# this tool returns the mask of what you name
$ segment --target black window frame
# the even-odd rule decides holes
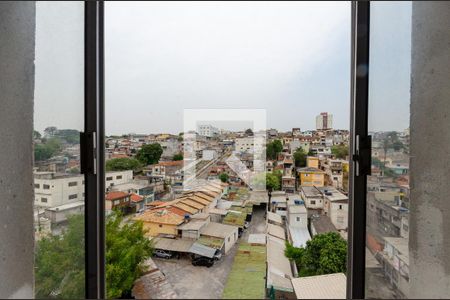
[[[85,1],[84,43],[85,53],[84,61],[85,73],[84,90],[85,94],[84,105],[84,131],[80,135],[81,172],[85,177],[85,264],[85,298],[90,299],[106,299],[105,268],[105,215],[104,211],[105,199],[104,122],[104,1]]]
[[[105,129],[104,104],[104,5],[103,1],[86,1],[85,6],[85,101],[84,114],[85,120],[84,131],[81,135],[80,141],[81,157],[81,172],[85,177],[85,255],[86,280],[85,284],[86,298],[91,299],[104,299],[106,295],[105,272],[105,216],[104,212],[105,190],[105,170],[104,151]],[[349,209],[348,242],[347,295],[349,299],[364,299],[365,280],[366,196],[367,181],[366,176],[370,174],[370,137],[368,133],[368,89],[369,67],[369,31],[370,3],[365,1],[352,1],[351,90],[350,143]]]

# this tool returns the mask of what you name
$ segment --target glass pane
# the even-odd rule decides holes
[[[409,131],[410,123],[410,87],[411,65],[411,2],[376,3],[371,2],[370,31],[370,65],[369,88],[369,134],[373,136],[372,155],[372,176],[368,176],[367,197],[367,238],[366,261],[366,298],[402,298],[409,297],[409,225],[410,191],[409,179],[410,147]]]
[[[35,195],[34,204],[35,236],[35,298],[84,298],[84,263],[85,246],[84,241],[84,177],[80,172],[80,156],[79,133],[84,127],[84,2],[36,2],[36,33],[34,127],[34,187]]]
[[[109,2],[105,6],[106,149],[107,271],[107,297],[167,298],[312,298],[300,285],[304,277],[334,273],[330,278],[333,283],[313,277],[326,286],[339,285],[329,297],[345,299],[346,245],[348,202],[348,159],[350,72],[350,3],[224,2],[151,3]],[[313,248],[305,243],[316,240],[322,252],[336,254],[334,262],[320,266],[317,259],[307,267],[299,257],[304,246],[311,253]],[[127,224],[135,234],[127,239],[118,224]],[[289,257],[285,256],[285,240],[289,243]],[[322,234],[328,234],[330,239],[321,239]],[[139,268],[143,262],[147,270]]]

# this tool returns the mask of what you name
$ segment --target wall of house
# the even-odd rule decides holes
[[[344,230],[348,228],[348,203],[330,202],[329,215],[331,221],[338,231],[339,230]]]
[[[32,176],[33,156],[32,142],[33,124],[35,30],[35,3],[31,1],[21,2],[0,2],[0,107],[0,138],[3,142],[0,154],[0,193],[2,197],[0,205],[0,298],[31,298],[35,295],[33,291],[34,279],[34,255],[33,180]]]
[[[161,234],[177,235],[178,233],[177,226],[173,225],[163,224],[154,223],[144,222],[144,229],[148,231],[146,235],[149,236],[155,237]]]
[[[449,128],[450,120],[450,53],[449,49],[450,41],[450,5],[446,2],[425,1],[427,2],[412,2],[412,48],[411,81],[411,124],[410,149],[411,153],[410,170],[411,190],[409,252],[410,266],[410,293],[416,298],[438,298],[450,295],[450,256],[448,252],[450,245],[450,204],[448,197],[450,190],[449,180],[450,174],[450,132]]]
[[[238,238],[238,227],[236,227],[236,230],[231,234],[227,237],[224,240],[224,252],[226,255],[236,242]]]

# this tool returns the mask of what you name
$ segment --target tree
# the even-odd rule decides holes
[[[246,129],[245,131],[245,135],[248,136],[253,136],[253,132],[252,129],[248,128],[250,129]]]
[[[55,154],[61,150],[61,144],[58,138],[51,138],[50,139],[44,140],[43,143],[39,144],[34,144],[34,151],[35,161],[43,161],[48,159],[55,155]]]
[[[69,217],[68,222],[68,226],[62,236],[55,236],[45,237],[37,243],[35,259],[35,292],[36,298],[66,298],[79,299],[84,298],[84,271],[85,259],[84,255],[85,251],[84,245],[85,241],[84,234],[84,215],[74,215]]]
[[[275,141],[268,143],[266,147],[266,154],[267,158],[272,160],[276,159],[278,154],[284,149],[280,140],[275,140]]]
[[[69,144],[78,144],[80,141],[80,134],[78,130],[70,129],[60,129],[62,130],[57,130],[55,134],[53,135],[65,141]]]
[[[125,223],[122,216],[119,212],[115,212],[108,217],[106,224],[106,279],[107,297],[110,298],[130,297],[133,284],[135,280],[141,276],[144,270],[141,264],[144,260],[151,256],[153,251],[152,245],[149,239],[145,237],[145,233],[142,221]]]
[[[175,154],[173,157],[173,161],[178,161],[183,160],[183,154],[181,153],[177,153],[179,154]]]
[[[316,235],[306,243],[306,247],[297,248],[286,242],[285,256],[294,261],[298,267],[300,277],[346,272],[347,247],[347,243],[337,232],[330,232]]]
[[[42,137],[39,131],[33,130],[33,139],[40,139]]]
[[[266,173],[266,189],[270,191],[279,190],[281,186],[281,173],[279,170],[270,173]]]
[[[144,164],[149,165],[158,163],[159,160],[163,152],[163,150],[160,144],[158,143],[154,143],[150,144],[147,144],[142,146],[142,147],[137,153],[136,158]]]
[[[344,159],[348,156],[349,152],[349,148],[347,145],[343,144],[338,144],[340,145],[336,145],[332,146],[331,151],[334,156],[339,159]]]
[[[62,298],[79,299],[84,298],[85,284],[85,257],[84,215],[79,214],[68,217],[68,226],[61,236],[55,236],[45,237],[37,243],[36,250],[35,293],[37,298]],[[152,255],[152,246],[150,240],[146,238],[142,222],[134,222],[124,223],[122,215],[118,212],[114,212],[106,219],[106,268],[107,298],[129,297],[134,281],[142,275],[142,262]]]
[[[223,182],[226,183],[224,182],[228,182],[229,178],[229,175],[226,173],[222,173],[219,175],[219,179]]]
[[[295,151],[293,157],[294,155],[294,160],[296,168],[297,167],[306,167],[307,155],[304,150],[300,147]]]
[[[131,170],[135,171],[140,168],[142,167],[142,165],[140,161],[134,158],[113,158],[115,159],[111,159],[106,162],[106,171],[116,171]]]
[[[44,129],[44,134],[49,137],[50,137],[54,136],[57,132],[58,131],[57,127],[53,126],[51,126]]]

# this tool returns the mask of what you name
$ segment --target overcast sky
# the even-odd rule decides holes
[[[299,127],[303,130],[314,128],[316,115],[324,111],[334,114],[334,128],[349,129],[350,79],[350,2],[327,3],[289,2],[175,3],[107,2],[105,7],[106,134],[171,132],[177,133],[183,129],[183,109],[214,108],[226,108],[267,109],[267,127],[283,130]],[[60,128],[83,128],[83,11],[80,3],[41,3],[37,3],[35,126],[39,131],[52,124]],[[372,93],[374,115],[381,113],[392,118],[384,118],[382,122],[373,121],[373,130],[406,129],[408,121],[409,81],[409,61],[402,58],[397,66],[405,67],[400,71],[391,63],[409,51],[407,23],[410,11],[387,7],[391,17],[378,25],[378,32],[391,32],[386,42],[408,44],[393,51],[379,43],[380,51],[374,50],[378,66],[374,71],[372,86],[384,92]],[[386,111],[385,102],[391,103],[395,100],[399,103],[395,112]],[[389,55],[388,63],[381,59],[382,55]],[[383,69],[389,71],[389,76],[383,76]]]

